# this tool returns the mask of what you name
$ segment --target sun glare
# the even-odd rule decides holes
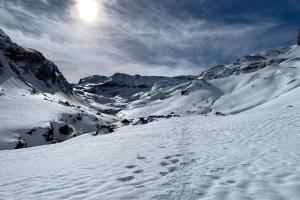
[[[96,1],[97,0],[79,0],[77,4],[79,15],[81,19],[87,22],[91,22],[95,20],[97,18],[98,14],[98,5]]]

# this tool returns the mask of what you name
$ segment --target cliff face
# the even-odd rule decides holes
[[[0,51],[8,62],[10,67],[19,78],[29,83],[34,85],[34,79],[43,82],[46,87],[51,89],[58,88],[58,89],[68,93],[71,92],[71,85],[70,85],[54,63],[45,58],[41,53],[35,50],[31,49],[27,49],[20,46],[15,43],[0,29]]]

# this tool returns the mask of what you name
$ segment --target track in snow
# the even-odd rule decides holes
[[[227,117],[203,116],[196,116],[160,121],[143,126],[127,127],[121,129],[114,134],[97,137],[87,135],[59,144],[15,151],[0,151],[0,199],[103,199],[161,199],[184,200],[194,199],[217,200],[300,200],[300,112],[295,108],[286,108],[275,111],[251,112]]]

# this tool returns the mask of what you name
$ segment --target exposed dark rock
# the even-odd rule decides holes
[[[32,87],[32,88],[29,89],[31,95],[35,95],[39,94],[39,91]]]
[[[142,118],[138,118],[140,119],[132,125],[144,125],[150,122],[148,121],[150,120],[145,119],[147,118],[141,117]]]
[[[27,143],[21,139],[21,136],[20,138],[19,136],[18,141],[16,145],[15,149],[18,149],[27,148]]]
[[[68,135],[74,132],[73,128],[66,124],[66,125],[63,126],[59,128],[59,130],[60,134],[64,135]]]
[[[182,92],[181,90],[181,95],[184,96],[188,96],[189,94],[187,90],[183,90]]]
[[[178,115],[174,114],[171,114],[167,115],[153,115],[146,117],[142,117],[138,119],[139,120],[132,124],[133,125],[144,125],[157,120],[160,119],[168,119],[174,117],[181,117]]]
[[[112,76],[108,77],[103,77],[104,81],[102,80],[102,76],[93,76],[85,78],[81,80],[79,85],[75,85],[75,90],[77,94],[77,90],[85,92],[79,94],[84,95],[90,95],[91,98],[97,100],[96,95],[100,96],[104,96],[108,98],[113,98],[117,96],[126,99],[130,101],[134,101],[138,97],[133,95],[143,92],[148,91],[157,83],[165,85],[173,86],[192,80],[196,78],[196,76],[183,76],[173,77],[151,76],[132,75],[117,73]],[[111,102],[115,100],[110,99]],[[99,83],[97,80],[99,77]]]
[[[54,140],[54,133],[52,124],[49,128],[48,126],[46,133],[43,134],[44,139],[45,137],[46,142],[53,142]]]
[[[27,79],[24,77],[22,77],[23,73],[31,73],[39,80],[43,81],[47,87],[51,87],[56,86],[63,91],[70,93],[72,88],[71,84],[69,84],[65,78],[59,70],[55,64],[48,60],[39,52],[35,50],[31,49],[26,49],[12,42],[10,38],[0,29],[0,49],[7,58],[18,66],[13,66],[13,70],[16,74],[24,79]],[[12,68],[13,64],[10,64],[11,69]],[[26,80],[29,82],[31,80]]]
[[[276,64],[276,65],[286,61],[289,59],[285,58],[273,58],[275,59],[271,59],[267,65],[270,64]]]
[[[11,40],[0,28],[0,40],[1,40],[5,42],[11,42]]]
[[[244,58],[245,60],[253,62],[266,60],[266,57],[259,55],[246,55],[248,56],[244,56]]]
[[[125,125],[130,125],[128,124],[132,123],[133,120],[124,119],[120,122],[123,123]]]
[[[27,134],[29,135],[33,135],[34,132],[36,132],[36,130],[37,129],[33,128],[31,130],[26,133]]]
[[[265,67],[266,67],[266,63],[264,62],[254,62],[250,64],[246,67],[242,69],[243,74],[244,73],[248,73],[256,71]]]
[[[117,127],[114,125],[97,125],[97,130],[94,134],[93,132],[93,136],[96,136],[100,134],[100,135],[107,134],[114,132],[114,129]]]
[[[103,83],[108,80],[109,80],[109,77],[105,76],[93,75],[95,76],[91,76],[86,78],[80,79],[79,84],[90,84],[99,83]]]
[[[67,107],[76,107],[70,103],[71,102],[65,101],[66,102],[59,100],[59,104],[63,105]]]
[[[122,110],[120,109],[108,109],[100,111],[105,114],[114,115],[120,112]]]
[[[82,121],[83,119],[83,118],[79,113],[78,116],[75,118],[79,121]]]

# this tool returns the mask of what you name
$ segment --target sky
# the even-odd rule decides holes
[[[297,34],[300,27],[300,0],[253,0],[249,1],[241,0],[0,0],[0,27],[18,44],[41,51],[46,57],[54,62],[64,74],[69,81],[76,82],[81,78],[91,75],[111,75],[117,72],[131,74],[172,76],[190,74],[197,74],[206,69],[218,64],[231,62],[240,57],[248,54],[271,48],[289,46],[295,44]]]

